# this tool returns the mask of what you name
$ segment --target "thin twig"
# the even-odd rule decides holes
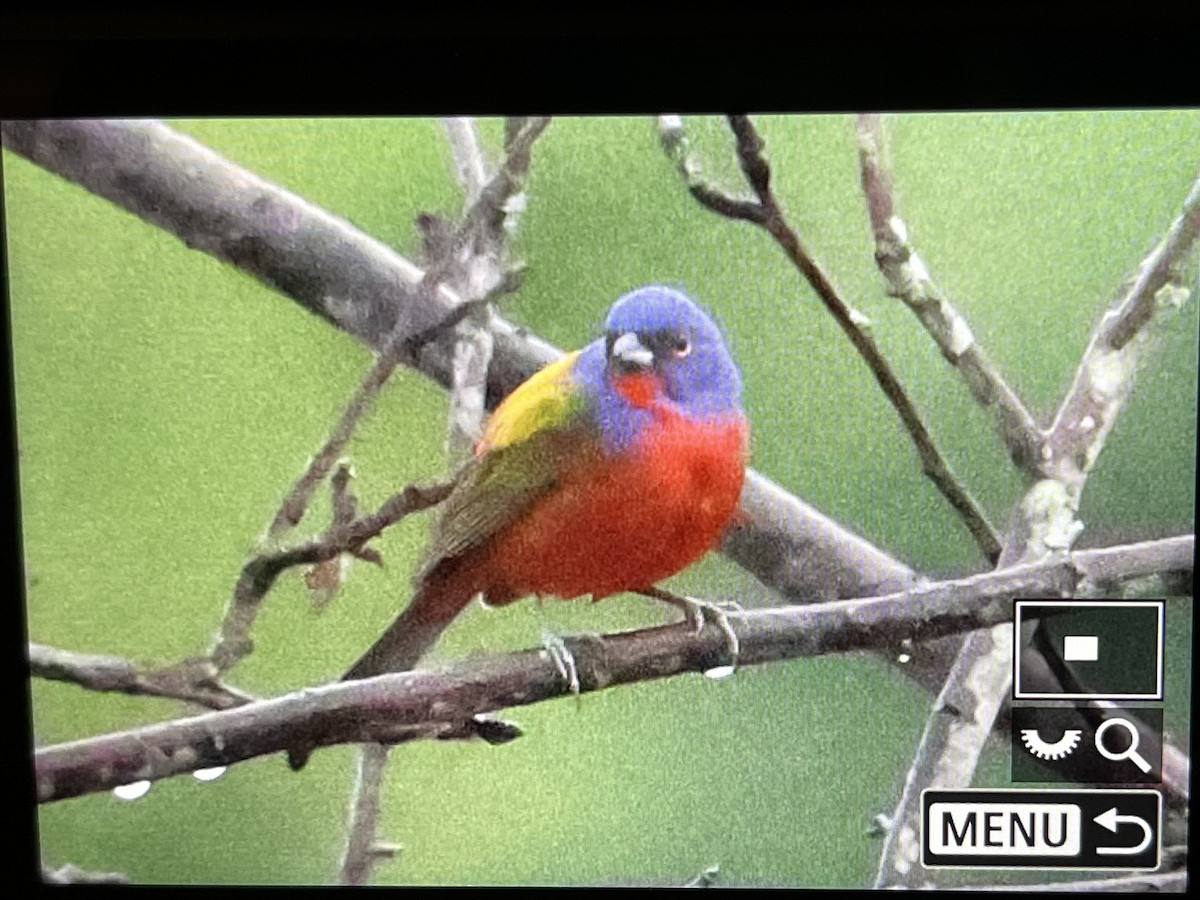
[[[349,524],[334,526],[325,535],[307,540],[293,547],[263,552],[246,562],[234,590],[229,612],[223,620],[217,641],[210,655],[219,672],[225,672],[250,651],[249,630],[261,602],[282,572],[293,566],[319,564],[333,559],[342,553],[358,553],[364,544],[387,527],[410,513],[421,511],[441,502],[452,489],[452,481],[428,486],[410,485],[391,497],[375,513],[359,517]]]
[[[446,238],[440,247],[430,240],[429,217],[424,220],[430,263],[425,280],[444,281],[474,307],[472,313],[455,325],[450,403],[448,447],[453,463],[468,455],[479,435],[486,408],[488,370],[495,345],[490,326],[491,307],[483,302],[504,284],[509,269],[506,237],[513,230],[519,211],[524,207],[522,185],[528,170],[532,145],[549,123],[549,117],[513,118],[506,123],[505,159],[496,174],[489,176],[474,120],[461,118],[444,121],[466,203],[463,219],[452,237]]]
[[[704,207],[727,218],[748,221],[761,225],[766,218],[761,203],[751,199],[731,196],[704,179],[701,160],[693,151],[686,135],[682,117],[675,115],[660,115],[657,121],[663,149],[675,163],[691,195]]]
[[[1071,547],[1084,526],[1076,518],[1086,479],[1095,465],[1117,417],[1131,393],[1138,370],[1154,341],[1154,327],[1189,298],[1190,291],[1180,278],[1183,262],[1194,246],[1200,231],[1200,176],[1189,189],[1180,211],[1163,238],[1141,263],[1136,273],[1127,281],[1128,287],[1098,321],[1066,395],[1059,407],[1042,446],[1039,461],[1042,478],[1031,487],[1015,511],[1011,531],[1014,537],[1006,554],[1013,559],[1027,559]]]
[[[1116,416],[1129,396],[1146,341],[1139,332],[1152,322],[1155,312],[1176,307],[1188,291],[1172,281],[1200,231],[1200,178],[1184,200],[1183,211],[1142,264],[1127,293],[1101,318],[1039,455],[1048,475],[1034,484],[1014,510],[1013,524],[997,567],[1023,566],[1062,556],[1069,551],[1083,526],[1076,518],[1083,486]],[[926,788],[956,788],[970,784],[983,745],[994,726],[995,714],[1009,694],[1014,634],[1009,622],[967,636],[930,716],[909,773],[879,865],[875,887],[926,885],[918,842],[921,792]],[[1173,770],[1182,763],[1174,749],[1164,746],[1164,781],[1180,782]]]
[[[376,398],[399,364],[399,356],[390,349],[377,354],[372,365],[350,398],[330,435],[285,497],[272,520],[261,543],[273,540],[302,520],[312,496],[343,452],[359,423],[371,408]],[[243,589],[240,580],[227,605],[214,643],[208,654],[220,672],[226,672],[252,649],[250,633],[269,583],[261,594]],[[305,579],[314,592],[314,602],[318,609],[331,597],[343,575],[339,555],[315,562]],[[360,547],[351,553],[377,563],[374,549]]]
[[[371,408],[377,396],[398,365],[398,360],[394,355],[383,353],[377,355],[374,362],[346,404],[338,422],[323,446],[312,459],[279,508],[268,528],[267,536],[272,539],[300,522],[317,487],[323,482],[342,453],[362,418]]]
[[[857,118],[857,137],[862,185],[876,248],[875,259],[892,295],[902,300],[915,314],[937,344],[945,359],[958,370],[975,401],[991,414],[1013,462],[1024,471],[1036,475],[1042,432],[1023,402],[988,357],[961,313],[949,302],[930,277],[929,271],[909,240],[907,226],[896,209],[891,170],[887,160],[886,136],[880,115],[860,114]]]
[[[468,300],[485,298],[499,280],[504,267],[502,229],[485,227],[496,219],[492,216],[481,217],[482,223],[471,227],[471,212],[476,208],[491,178],[474,118],[454,118],[443,120],[464,197],[465,216],[457,238],[468,251],[458,261],[457,272],[448,276],[446,281]],[[449,397],[447,454],[451,470],[468,457],[480,436],[486,409],[487,373],[494,345],[487,323],[491,305],[485,305],[457,325]],[[448,247],[444,252],[446,262],[455,262]]]
[[[693,195],[707,208],[728,217],[750,221],[764,228],[778,243],[815,292],[865,362],[913,440],[925,474],[957,512],[986,558],[995,563],[1001,548],[999,537],[969,493],[956,479],[912,401],[863,322],[867,318],[847,304],[786,219],[771,188],[769,166],[763,154],[764,142],[747,116],[731,115],[728,120],[735,137],[739,164],[758,201],[730,198],[705,186],[699,175],[699,167],[688,149],[678,116],[660,117],[659,124],[664,146],[675,160]]]
[[[473,119],[469,117],[450,117],[442,119],[442,125],[446,132],[454,163],[457,181],[464,191],[465,203],[469,206],[475,202],[489,178],[486,161],[482,149],[477,128]]]
[[[523,126],[508,148],[504,162],[471,204],[448,244],[428,268],[423,280],[424,285],[455,284],[449,276],[455,274],[462,281],[465,272],[454,270],[462,267],[464,251],[470,251],[472,243],[478,240],[497,241],[502,237],[506,218],[511,210],[513,197],[518,193],[529,165],[529,155],[533,144],[549,124],[550,117],[533,117]],[[456,291],[468,301],[483,299],[501,282],[498,266],[496,271],[467,288],[460,283]],[[487,260],[489,253],[468,253],[467,257],[480,256]]]
[[[207,661],[186,661],[180,665],[153,670],[144,670],[124,658],[114,656],[79,653],[30,642],[29,655],[31,672],[34,677],[69,682],[90,690],[175,699],[197,704],[215,710],[229,709],[256,700],[254,696],[240,691],[220,682],[214,666],[199,664]]]
[[[391,844],[383,851],[376,844],[376,835],[384,773],[390,748],[384,744],[373,743],[360,746],[357,775],[352,794],[352,803],[346,848],[339,872],[338,883],[342,885],[364,885],[369,883],[371,872],[377,862],[384,858],[392,858],[397,854]]]
[[[1200,175],[1191,186],[1180,211],[1162,239],[1142,261],[1127,288],[1100,319],[1083,354],[1072,383],[1052,422],[1042,455],[1043,475],[1060,481],[1077,496],[1084,480],[1095,464],[1117,416],[1131,392],[1139,366],[1146,356],[1153,326],[1188,301],[1191,292],[1181,279],[1182,264],[1200,237]]]
[[[344,582],[351,560],[356,558],[379,566],[383,566],[383,556],[374,548],[363,544],[355,549],[341,553],[331,559],[313,564],[304,573],[305,582],[309,589],[313,607],[319,611],[331,601]],[[350,486],[353,475],[349,463],[342,462],[331,479],[332,531],[350,527],[357,517],[357,498]]]
[[[155,780],[203,768],[224,765],[302,745],[316,747],[338,743],[395,742],[422,738],[462,736],[463,723],[482,713],[568,695],[572,690],[544,647],[440,667],[318,687],[232,709],[39,749],[34,754],[39,802],[59,800],[139,780]],[[739,666],[759,665],[777,660],[886,647],[976,629],[1011,620],[1013,597],[1069,595],[1089,574],[1095,551],[1080,551],[1062,558],[930,585],[883,597],[727,613],[740,645]],[[690,622],[618,634],[563,639],[575,663],[578,691],[587,692],[711,669],[725,661],[727,639],[718,627],[695,631]],[[1193,565],[1194,535],[1122,547],[1123,566],[1116,567],[1111,552],[1104,561],[1105,571],[1119,579],[1145,576],[1154,567],[1177,571]],[[480,727],[470,736],[501,739],[511,732]]]
[[[915,406],[868,330],[860,325],[866,318],[847,304],[837,291],[828,276],[804,246],[797,232],[789,226],[770,186],[770,168],[763,154],[764,142],[747,115],[729,115],[730,127],[735,136],[740,164],[765,213],[763,226],[781,246],[812,287],[872,372],[884,393],[895,408],[912,439],[922,463],[922,469],[959,515],[987,559],[995,562],[1001,547],[999,537],[965,487],[959,483],[939,450]]]

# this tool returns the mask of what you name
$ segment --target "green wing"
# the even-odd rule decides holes
[[[591,460],[599,451],[599,441],[583,397],[576,391],[563,388],[562,379],[570,375],[564,359],[540,371],[510,395],[493,416],[483,440],[483,452],[466,463],[458,473],[455,488],[443,503],[427,550],[414,580],[420,584],[438,565],[467,553],[525,514],[536,501],[559,484],[568,471]]]

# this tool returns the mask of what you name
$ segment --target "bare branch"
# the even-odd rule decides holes
[[[328,212],[228,161],[193,139],[153,120],[5,120],[0,129],[3,145],[181,238],[186,245],[234,265],[377,350],[384,350],[393,335],[401,341],[437,326],[460,302],[450,289],[438,289],[431,303],[418,288],[424,272],[390,248]]]
[[[1142,262],[1125,291],[1099,321],[1084,352],[1072,384],[1058,410],[1041,450],[1040,471],[1043,477],[1029,489],[1013,516],[1011,559],[1027,559],[1071,547],[1084,526],[1076,518],[1084,485],[1100,454],[1117,417],[1131,393],[1136,374],[1153,342],[1149,327],[1182,304],[1191,292],[1180,280],[1181,265],[1200,233],[1200,178],[1196,179],[1183,203],[1182,210],[1159,243]]]
[[[703,179],[701,162],[696,154],[692,151],[685,132],[682,118],[677,115],[660,115],[657,120],[662,146],[667,155],[675,162],[680,174],[693,198],[710,210],[728,218],[753,222],[761,225],[765,218],[765,211],[760,203],[752,200],[733,197],[712,186]]]
[[[216,710],[229,709],[256,700],[254,696],[237,690],[221,682],[213,665],[204,666],[202,660],[189,660],[177,666],[147,671],[121,657],[73,652],[30,642],[29,655],[32,676],[39,678],[70,682],[90,690],[169,698],[197,704]]]
[[[975,401],[991,414],[1013,462],[1024,471],[1036,475],[1042,432],[1025,405],[987,356],[961,313],[949,302],[933,282],[926,267],[909,240],[907,226],[895,208],[892,173],[886,159],[886,138],[880,115],[860,114],[857,119],[857,133],[862,185],[876,246],[875,260],[893,295],[903,301],[915,314],[937,344],[945,359],[959,371]]]
[[[337,424],[324,445],[312,460],[281,505],[268,528],[267,537],[272,538],[297,525],[302,519],[314,491],[324,481],[335,462],[340,457],[362,417],[370,410],[378,394],[398,365],[398,360],[387,352],[377,355],[373,364],[347,403]]]
[[[219,766],[301,745],[317,747],[336,743],[397,742],[421,738],[462,736],[463,722],[490,711],[540,702],[573,691],[545,648],[462,662],[454,665],[318,687],[232,709],[40,749],[34,754],[39,802],[50,802],[139,780],[155,780],[206,767]],[[883,597],[800,606],[781,607],[727,614],[741,646],[739,664],[745,666],[792,658],[895,645],[984,627],[1011,619],[1013,597],[1069,595],[1088,574],[1094,551],[1081,551],[1064,558],[930,585]],[[710,669],[724,661],[727,641],[719,628],[706,628],[698,635],[690,623],[612,635],[569,638],[564,641],[575,663],[581,693]],[[1124,547],[1125,566],[1117,569],[1116,578],[1144,576],[1150,563],[1185,569],[1193,563],[1194,535]],[[472,735],[505,737],[511,731],[480,726]],[[1106,571],[1115,571],[1111,554],[1105,560]]]
[[[770,168],[763,154],[763,141],[748,116],[729,116],[730,127],[735,135],[739,162],[748,182],[757,196],[757,203],[726,198],[717,203],[697,197],[708,209],[731,218],[747,220],[761,226],[775,239],[810,285],[866,363],[912,438],[922,464],[922,470],[957,512],[985,556],[993,563],[1001,551],[999,538],[974,500],[953,474],[912,402],[864,323],[868,321],[862,313],[850,307],[840,295],[827,275],[804,246],[797,233],[787,222],[770,186]],[[694,197],[699,183],[699,165],[689,151],[679,116],[665,116],[659,120],[664,147],[677,163]]]
[[[1086,348],[1072,384],[1053,421],[1042,456],[1043,475],[1061,482],[1077,495],[1099,455],[1118,414],[1132,390],[1134,378],[1148,346],[1148,326],[1180,306],[1191,294],[1179,277],[1183,260],[1194,246],[1200,230],[1200,177],[1196,179],[1183,203],[1181,211],[1159,243],[1142,262],[1125,291],[1099,321]]]
[[[491,307],[484,302],[504,281],[507,259],[505,237],[523,203],[514,202],[528,168],[530,148],[550,119],[510,120],[506,132],[506,158],[498,173],[490,178],[473,119],[444,120],[467,206],[462,224],[443,246],[435,245],[433,229],[426,230],[431,265],[422,282],[427,290],[444,280],[472,305],[472,313],[456,324],[449,418],[448,451],[452,470],[469,453],[480,433],[486,409],[487,376],[494,344],[488,322]],[[359,773],[353,792],[347,847],[339,875],[339,884],[361,885],[369,882],[371,870],[381,857],[392,858],[398,850],[381,847],[375,839],[380,797],[388,750],[383,744],[364,744],[359,747]],[[474,719],[468,719],[470,726],[482,724]],[[432,225],[432,217],[425,217],[425,224]]]
[[[1108,433],[1129,394],[1144,340],[1137,340],[1137,330],[1149,323],[1156,309],[1177,306],[1188,290],[1169,282],[1200,231],[1200,179],[1193,186],[1166,237],[1144,261],[1127,294],[1100,320],[1071,387],[1039,453],[1047,476],[1033,485],[1015,510],[1009,536],[997,567],[1021,566],[1060,556],[1071,548],[1083,526],[1076,518],[1083,486]],[[875,886],[921,886],[924,875],[918,843],[921,791],[926,787],[961,788],[971,781],[983,745],[994,724],[996,714],[1010,693],[1013,629],[1010,622],[968,636],[936,702],[908,777],[881,860]],[[1186,784],[1187,759],[1174,748],[1163,746],[1164,783]],[[1124,344],[1119,347],[1113,341],[1124,334]]]
[[[1011,679],[1013,651],[1011,621],[967,634],[955,664],[934,704],[905,783],[893,822],[886,838],[874,887],[880,889],[899,883],[909,887],[932,886],[918,880],[923,868],[916,864],[920,857],[919,830],[913,827],[920,812],[920,795],[925,788],[956,787],[970,785],[978,760],[978,755],[991,732]]]
[[[456,177],[463,190],[468,206],[475,202],[489,178],[486,160],[483,153],[477,129],[471,117],[452,117],[441,120],[445,129],[455,165]]]
[[[375,838],[379,813],[383,778],[390,747],[380,744],[365,744],[360,748],[358,772],[352,795],[352,804],[346,849],[340,869],[338,883],[342,885],[368,885],[372,868],[381,859],[394,857],[399,850],[390,845],[383,849],[378,846]]]
[[[460,296],[470,302],[484,299],[502,283],[502,257],[503,239],[509,214],[520,211],[524,202],[516,199],[528,169],[532,145],[550,123],[549,117],[536,117],[528,120],[519,130],[508,146],[505,160],[493,178],[482,188],[450,240],[433,261],[423,279],[425,285],[436,285],[445,282]]]
[[[469,319],[458,325],[458,339],[454,346],[453,379],[450,391],[448,449],[452,464],[467,457],[482,433],[482,427],[486,414],[487,375],[494,349],[494,340],[487,322],[492,313],[485,308],[482,312],[482,320]]]
[[[305,582],[310,591],[310,598],[314,609],[321,610],[331,601],[344,582],[351,560],[357,558],[382,567],[384,559],[377,549],[367,546],[360,546],[355,549],[340,553],[334,558],[313,564],[304,573]],[[352,526],[357,516],[357,498],[350,488],[350,483],[353,476],[350,465],[343,461],[331,479],[332,531]]]
[[[249,632],[261,602],[282,572],[293,566],[319,564],[333,559],[342,553],[359,553],[368,541],[387,527],[410,513],[421,511],[439,503],[450,493],[452,482],[427,486],[410,485],[390,498],[375,513],[358,518],[348,525],[335,525],[323,536],[310,539],[294,547],[265,552],[252,558],[244,565],[210,657],[219,672],[225,672],[252,649]]]
[[[485,300],[504,284],[508,266],[505,237],[513,230],[524,204],[522,186],[529,166],[531,146],[549,124],[549,117],[511,118],[506,124],[505,160],[490,180],[473,119],[446,119],[447,131],[467,201],[465,216],[453,236],[431,256],[432,264],[425,277],[427,282],[444,281],[467,301],[473,304]],[[480,302],[472,313],[455,326],[448,439],[452,460],[466,456],[479,436],[486,409],[487,375],[495,345],[489,325],[491,310]]]
[[[999,537],[965,487],[960,484],[942,455],[917,410],[864,323],[867,318],[848,305],[836,290],[828,276],[804,246],[797,232],[789,226],[770,188],[770,170],[763,153],[763,141],[747,116],[729,116],[730,126],[736,136],[739,159],[749,182],[756,192],[766,212],[763,226],[782,247],[813,289],[869,367],[884,393],[895,408],[912,439],[922,463],[922,469],[959,515],[986,558],[994,562],[1000,551]]]
[[[443,120],[466,204],[466,213],[457,239],[469,249],[446,280],[468,299],[482,299],[499,282],[503,266],[501,229],[482,226],[472,222],[472,211],[479,209],[481,197],[491,178],[474,119],[463,117]],[[469,316],[455,327],[456,333],[449,402],[447,449],[452,468],[468,456],[479,437],[486,412],[487,370],[490,364],[494,342],[483,317]],[[451,244],[441,258],[448,263],[454,263]],[[518,136],[520,126],[513,126],[513,140]],[[496,222],[494,210],[485,222]],[[474,274],[480,268],[488,270],[486,274]],[[484,307],[482,312],[490,315],[490,307]]]

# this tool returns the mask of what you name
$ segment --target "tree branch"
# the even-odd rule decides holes
[[[1148,324],[1156,310],[1179,305],[1188,290],[1169,283],[1200,229],[1200,179],[1186,197],[1183,210],[1162,241],[1143,262],[1129,292],[1099,321],[1071,387],[1039,453],[1050,476],[1035,483],[1015,509],[1008,540],[998,562],[998,569],[1026,565],[1060,556],[1071,548],[1083,525],[1075,519],[1083,486],[1117,414],[1128,397],[1144,340],[1125,326],[1134,321],[1139,329]],[[874,887],[922,886],[925,869],[919,862],[920,795],[923,789],[964,787],[971,782],[982,747],[994,725],[996,714],[1010,693],[1014,634],[1011,622],[968,635],[931,714],[908,776],[882,855]],[[1188,762],[1175,748],[1163,746],[1163,783],[1187,784],[1177,770]],[[1114,336],[1126,334],[1124,346],[1117,348]],[[1086,419],[1074,417],[1081,408],[1088,410]],[[1033,623],[1019,639],[1028,642]]]
[[[410,485],[387,500],[375,513],[360,517],[347,524],[334,524],[325,534],[289,548],[267,551],[252,558],[244,565],[210,657],[218,672],[225,672],[252,649],[249,631],[262,601],[282,572],[293,566],[325,563],[344,553],[360,553],[367,542],[387,527],[406,515],[426,509],[441,502],[452,489],[451,481],[428,486]]]
[[[814,291],[867,365],[913,440],[924,472],[956,511],[985,556],[994,563],[1000,551],[1000,540],[977,504],[952,473],[915,406],[866,327],[862,327],[867,318],[847,304],[786,219],[770,186],[770,168],[763,154],[764,143],[748,116],[729,116],[729,125],[735,136],[739,163],[747,180],[757,197],[757,202],[719,196],[699,180],[700,167],[691,154],[683,134],[681,120],[676,116],[659,117],[659,127],[664,147],[675,160],[693,195],[708,209],[731,218],[750,221],[764,228],[777,242]]]
[[[732,197],[709,183],[702,177],[702,164],[699,158],[692,150],[684,129],[683,118],[677,115],[660,115],[657,121],[663,149],[675,163],[691,195],[705,208],[727,218],[746,221],[761,225],[765,222],[765,212],[760,202],[751,199]]]
[[[221,682],[213,665],[204,666],[202,660],[188,660],[176,666],[146,671],[126,659],[114,656],[80,653],[30,642],[29,655],[31,674],[35,677],[72,683],[90,690],[169,698],[197,704],[216,710],[229,709],[256,700],[254,696],[237,690]]]
[[[364,885],[369,883],[370,875],[375,864],[382,859],[393,859],[399,851],[398,846],[389,844],[379,845],[375,838],[380,808],[380,797],[389,749],[387,745],[372,743],[360,746],[357,778],[352,794],[352,803],[346,848],[340,869],[338,883],[342,885]]]
[[[1198,175],[1182,205],[1182,209],[1156,247],[1144,258],[1128,287],[1099,321],[1085,350],[1071,386],[1052,423],[1042,455],[1043,476],[1061,481],[1074,494],[1081,492],[1083,482],[1095,463],[1117,416],[1131,392],[1136,373],[1148,347],[1148,327],[1185,303],[1191,292],[1181,281],[1181,266],[1200,234],[1200,179]]]
[[[1007,697],[1012,672],[1013,646],[1011,619],[968,634],[943,687],[936,698],[909,771],[883,848],[874,886],[876,890],[898,885],[912,888],[935,886],[921,879],[925,868],[920,864],[919,825],[921,791],[927,788],[969,786],[983,747],[994,728],[996,716]]]
[[[282,532],[299,524],[316,489],[325,479],[345,448],[362,418],[370,409],[379,393],[398,365],[398,361],[393,354],[384,352],[377,355],[374,362],[348,402],[331,434],[288,494],[268,527],[267,539],[278,537]]]
[[[514,271],[508,261],[507,235],[513,231],[524,205],[523,183],[529,167],[532,145],[549,124],[549,117],[512,118],[506,122],[505,161],[490,178],[473,118],[446,119],[444,123],[467,204],[462,221],[452,236],[438,242],[432,216],[421,217],[430,264],[425,281],[443,281],[474,307],[473,312],[456,325],[451,382],[448,443],[453,463],[469,453],[480,433],[486,409],[488,371],[495,347],[490,325],[491,309],[484,301],[499,290],[515,290]]]
[[[495,710],[539,702],[573,692],[545,648],[473,660],[452,665],[318,687],[232,709],[39,749],[34,754],[39,803],[59,800],[140,780],[153,780],[289,749],[295,745],[318,746],[349,742],[396,742],[429,737],[462,737],[463,721]],[[739,665],[756,665],[778,660],[895,645],[985,627],[1011,618],[1013,597],[1068,596],[1090,573],[1097,551],[1081,551],[1064,558],[919,587],[883,597],[728,613],[741,647]],[[717,627],[697,633],[689,622],[612,635],[570,638],[563,641],[574,658],[580,693],[710,669],[724,661],[727,640]],[[1179,569],[1192,566],[1194,535],[1121,547],[1122,564],[1115,565],[1113,552],[1104,556],[1104,570],[1119,579],[1143,577],[1153,565]],[[482,728],[473,734],[487,738],[490,732]]]
[[[908,239],[908,228],[895,208],[892,173],[886,159],[886,137],[879,114],[860,114],[856,120],[861,179],[876,248],[875,260],[893,295],[903,301],[914,313],[941,350],[945,359],[959,371],[975,401],[991,414],[1012,460],[1021,470],[1036,474],[1042,433],[1027,407],[988,357],[960,312],[949,302],[933,282],[924,263]]]

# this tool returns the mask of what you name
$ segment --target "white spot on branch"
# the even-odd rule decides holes
[[[914,253],[910,257],[907,264],[908,275],[912,282],[924,289],[931,282],[931,277],[927,267],[918,254]]]
[[[1109,401],[1123,397],[1128,392],[1131,380],[1136,369],[1136,355],[1125,350],[1111,350],[1097,347],[1087,363],[1091,392],[1098,400]]]
[[[947,348],[952,355],[956,358],[967,352],[975,342],[974,336],[965,319],[960,315],[954,313],[949,316],[950,324],[950,330]]]
[[[873,323],[871,319],[863,313],[854,307],[849,307],[849,316],[854,325],[865,330],[871,328]]]

